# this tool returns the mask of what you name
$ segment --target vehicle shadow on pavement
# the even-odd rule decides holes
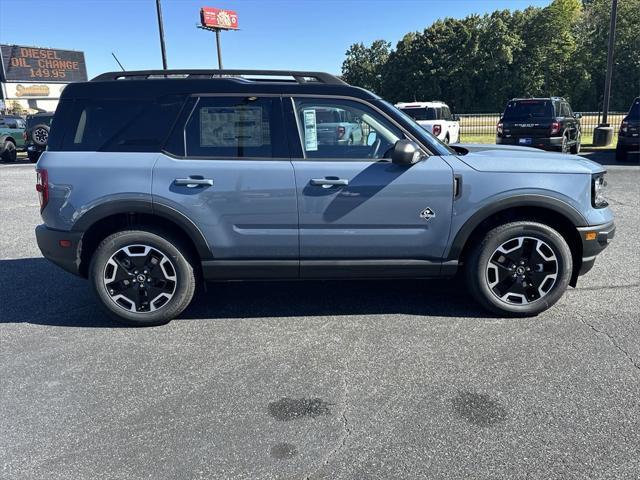
[[[584,151],[579,154],[581,156],[605,166],[613,165],[624,166],[633,166],[640,167],[640,154],[633,152],[629,153],[627,161],[623,162],[617,161],[615,157],[615,149],[603,149],[601,150],[594,150]]]
[[[248,282],[228,282],[208,283],[206,289],[200,288],[188,309],[177,319],[241,319],[283,317],[395,314],[446,317],[493,317],[477,306],[459,281],[427,280],[387,280],[319,281],[304,281]],[[65,272],[43,258],[26,258],[22,259],[0,260],[0,291],[4,292],[0,304],[0,323],[29,323],[53,326],[92,327],[105,328],[122,326],[107,316],[90,291],[87,281]]]

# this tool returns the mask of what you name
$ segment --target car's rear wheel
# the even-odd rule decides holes
[[[444,139],[444,143],[448,145],[450,143],[450,139],[449,134],[447,134]]]
[[[561,153],[569,153],[569,148],[568,137],[567,135],[563,135],[562,142],[560,149]]]
[[[623,147],[617,147],[615,152],[617,161],[623,162],[627,161],[628,157],[628,153],[626,149]]]
[[[34,151],[30,151],[27,153],[28,159],[31,163],[36,163],[38,160],[40,156],[40,152]]]
[[[178,316],[189,305],[195,290],[195,281],[194,270],[186,255],[186,250],[167,233],[150,229],[121,231],[110,235],[101,242],[92,258],[89,271],[91,285],[93,290],[110,315],[122,322],[136,326],[150,326],[164,324]]]
[[[573,268],[571,251],[566,241],[557,231],[546,225],[530,221],[518,221],[499,226],[489,231],[484,238],[472,251],[466,263],[466,276],[469,287],[474,297],[487,309],[500,315],[511,316],[534,316],[549,308],[559,300],[568,286]]]
[[[6,140],[3,145],[3,147],[0,156],[3,161],[8,162],[15,162],[17,158],[17,152],[15,144],[11,140]]]

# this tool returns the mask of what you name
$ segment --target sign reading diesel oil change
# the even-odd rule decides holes
[[[83,52],[12,45],[1,45],[3,73],[3,80],[7,82],[40,82],[53,83],[62,82],[66,83],[87,80],[86,66]]]

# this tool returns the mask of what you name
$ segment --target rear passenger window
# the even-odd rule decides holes
[[[113,99],[100,99],[92,100],[76,99],[63,141],[62,150],[83,151],[158,151],[177,115],[183,102],[181,98],[173,97],[141,101]]]
[[[277,134],[273,127],[277,125],[278,98],[260,98],[253,96],[249,97],[204,97],[200,98],[185,126],[186,156],[194,157],[269,158],[282,155],[284,153],[273,147],[278,143]]]

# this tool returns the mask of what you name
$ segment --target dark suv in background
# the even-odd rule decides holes
[[[616,159],[619,161],[627,161],[629,151],[636,151],[640,150],[640,97],[636,97],[626,117],[621,121],[616,149]]]
[[[580,151],[581,139],[580,114],[573,112],[568,102],[563,97],[552,97],[548,98],[537,98],[515,99],[510,100],[497,126],[496,144],[501,144],[527,146],[548,150],[558,150],[564,153],[570,152],[577,155]]]
[[[49,133],[52,119],[53,119],[53,112],[43,112],[27,116],[25,134],[24,132],[25,146],[29,160],[34,163],[38,160],[41,154],[46,148],[48,141]]]

